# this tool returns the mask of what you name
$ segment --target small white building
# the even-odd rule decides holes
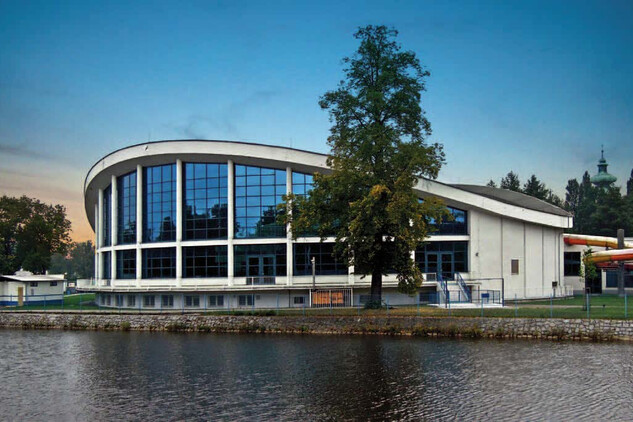
[[[0,306],[16,306],[42,304],[60,304],[63,299],[63,295],[65,284],[65,278],[64,274],[54,275],[47,274],[43,275],[37,275],[27,271],[19,271],[12,275],[0,275]]]

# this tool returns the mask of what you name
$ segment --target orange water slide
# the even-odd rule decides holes
[[[625,249],[617,249],[618,245],[617,238],[598,236],[579,235],[571,234],[565,234],[564,239],[565,243],[571,245],[576,245],[597,246],[611,248],[610,250],[595,252],[593,252],[589,258],[590,261],[596,264],[613,262],[628,261],[633,261],[633,243],[629,242],[625,242],[624,245]]]
[[[571,245],[581,245],[594,246],[607,247],[613,249],[617,249],[618,245],[617,238],[598,236],[581,235],[573,234],[564,234],[564,243]],[[624,243],[625,248],[633,248],[633,243],[629,242]]]

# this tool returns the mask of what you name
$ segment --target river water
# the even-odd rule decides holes
[[[16,331],[0,330],[0,419],[5,420],[218,420],[552,420],[633,420],[633,345],[558,342],[431,339],[370,336],[308,336],[110,332]]]

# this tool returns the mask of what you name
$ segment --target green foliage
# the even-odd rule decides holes
[[[533,174],[524,185],[522,189],[519,176],[511,170],[505,177],[501,179],[500,188],[522,193],[542,200],[550,203],[556,206],[563,207],[564,205],[563,201],[550,189]],[[490,187],[496,187],[496,184],[492,180],[486,185]]]
[[[336,239],[335,253],[354,267],[357,274],[372,275],[372,298],[379,301],[383,274],[391,268],[397,272],[401,292],[412,292],[422,281],[421,275],[409,253],[427,236],[432,219],[439,221],[449,213],[437,199],[427,198],[422,203],[412,190],[420,177],[436,178],[444,160],[442,145],[425,143],[425,138],[431,134],[431,126],[420,105],[421,92],[425,90],[424,80],[429,74],[412,51],[403,51],[395,41],[397,31],[381,26],[369,26],[359,29],[354,37],[361,42],[357,52],[344,60],[346,77],[335,90],[323,94],[319,103],[323,110],[328,110],[332,124],[328,141],[331,151],[327,162],[332,172],[314,175],[314,189],[308,198],[288,197],[287,205],[292,211],[284,216],[284,221],[290,222],[294,236],[315,230],[321,238],[333,235]]]
[[[90,240],[83,242],[75,242],[70,245],[70,251],[67,257],[57,253],[52,254],[50,263],[49,272],[56,274],[67,274],[67,279],[73,280],[92,277],[94,269],[94,246]]]
[[[510,190],[512,191],[521,192],[521,184],[518,175],[511,170],[505,177],[501,179],[500,188]]]
[[[580,269],[580,276],[590,280],[596,279],[599,275],[598,276],[598,271],[596,265],[589,259],[593,253],[591,246],[583,251],[583,264]]]
[[[0,198],[0,273],[11,274],[20,269],[20,267],[35,273],[42,273],[49,268],[52,253],[66,254],[70,242],[70,222],[66,217],[66,208],[60,205],[51,205],[45,204],[36,199],[23,196],[19,198],[4,196]]]
[[[591,185],[589,173],[585,172],[580,184],[576,179],[569,180],[566,190],[565,208],[574,215],[574,225],[573,232],[593,235],[614,236],[619,228],[625,229],[625,233],[633,233],[633,195],[622,196],[619,187],[598,188]]]

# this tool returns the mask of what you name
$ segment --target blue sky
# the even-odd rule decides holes
[[[96,1],[33,2],[0,0],[0,194],[25,194],[67,205],[77,240],[91,237],[83,210],[81,189],[86,172],[97,159],[117,148],[149,140],[191,138],[242,140],[327,152],[328,116],[317,105],[318,97],[335,86],[343,76],[341,58],[353,53],[358,45],[352,35],[360,25],[383,24],[397,28],[402,46],[415,52],[431,73],[422,102],[434,130],[430,140],[444,143],[448,163],[439,174],[440,181],[485,184],[490,178],[498,180],[510,170],[518,172],[524,182],[533,172],[562,196],[568,178],[580,177],[586,169],[594,174],[601,144],[619,184],[625,184],[633,166],[633,1],[561,2],[466,1],[322,2]]]

